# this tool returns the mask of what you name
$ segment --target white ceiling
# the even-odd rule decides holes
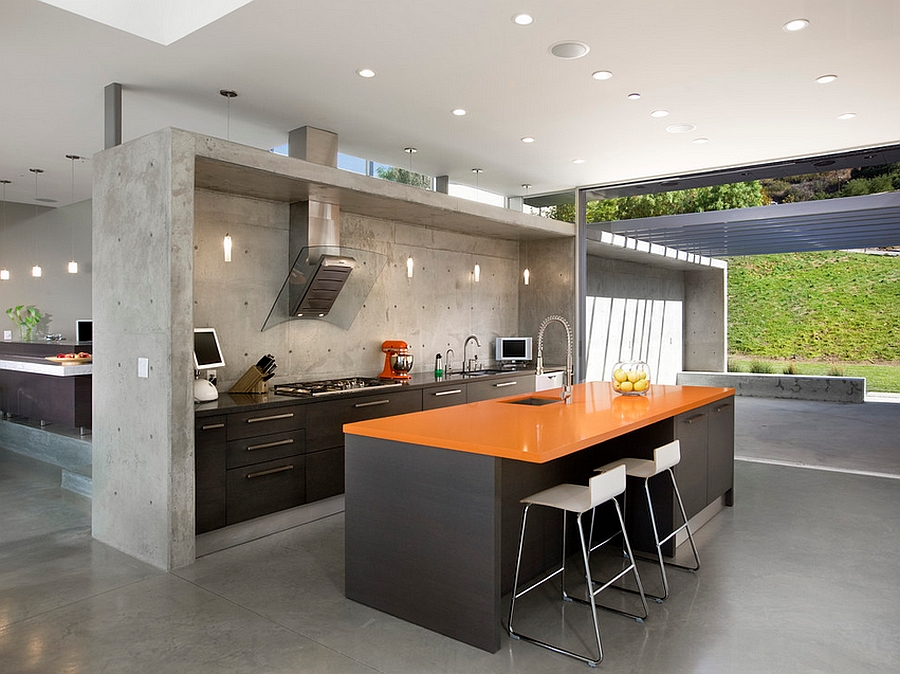
[[[37,197],[64,205],[73,199],[71,153],[88,157],[103,149],[104,87],[114,81],[123,85],[123,134],[125,141],[171,125],[263,148],[282,145],[293,128],[309,124],[339,133],[341,151],[409,168],[410,158],[402,149],[413,145],[412,169],[475,185],[474,167],[482,168],[478,186],[508,195],[520,195],[525,182],[531,195],[570,187],[660,176],[896,143],[900,140],[900,92],[895,68],[900,59],[900,3],[895,0],[627,0],[327,0],[255,0],[165,46],[36,0],[0,0],[0,179],[8,179],[7,199],[25,203],[35,202],[34,166],[45,171],[38,179]],[[591,48],[584,58],[563,61],[550,55],[549,46],[561,40],[581,40]],[[76,162],[74,200],[90,197],[90,163]],[[811,21],[805,32],[787,33],[781,25],[799,16]],[[516,26],[511,17],[524,10],[535,17],[532,26]],[[691,133],[666,133],[668,124],[696,124]],[[830,72],[839,77],[832,85],[815,84],[815,78]],[[611,70],[613,78],[599,82],[590,77],[597,70]],[[355,73],[366,66],[378,76],[365,80]],[[229,105],[219,89],[238,91],[235,99]],[[649,116],[657,108],[671,111],[664,119]],[[469,111],[463,118],[450,114],[458,106]],[[847,122],[836,118],[847,111],[858,115]],[[629,92],[640,92],[641,100],[626,100]]]

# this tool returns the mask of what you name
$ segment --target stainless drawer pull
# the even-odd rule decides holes
[[[730,403],[726,403],[715,408],[715,412],[720,412],[732,406],[731,405]]]
[[[453,390],[441,391],[433,393],[434,396],[443,396],[462,393],[462,389],[457,389]]]
[[[386,400],[370,401],[371,402],[358,403],[353,406],[356,408],[361,408],[374,406],[378,406],[391,403],[389,399],[384,399]]]
[[[706,417],[708,415],[705,413],[701,413],[689,418],[684,421],[684,423],[691,424],[702,419]]]
[[[508,381],[510,382],[505,382],[497,383],[493,385],[496,389],[497,388],[512,386],[517,385],[518,381]]]
[[[201,426],[201,430],[211,430],[223,428],[225,427],[225,423],[217,423],[213,424],[205,425]]]
[[[294,414],[293,412],[289,413],[268,416],[264,417],[248,418],[245,423],[253,423],[286,419],[293,418]]]
[[[247,474],[246,478],[250,479],[270,475],[283,472],[290,471],[294,469],[294,465],[289,465],[281,467],[258,472]]]
[[[255,445],[246,446],[245,451],[250,451],[288,445],[295,443],[293,438],[288,438],[290,439],[286,439]]]

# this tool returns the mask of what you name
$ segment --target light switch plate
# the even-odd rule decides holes
[[[142,358],[140,357],[137,359],[138,375],[139,378],[149,378],[149,360],[146,358]]]
[[[11,341],[12,339],[12,331],[10,330],[4,330],[3,333],[3,339],[7,341]]]

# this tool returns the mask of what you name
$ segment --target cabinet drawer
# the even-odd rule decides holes
[[[680,441],[681,461],[674,468],[682,498],[688,517],[695,515],[707,505],[707,460],[709,417],[710,410],[709,405],[678,415],[674,418],[675,424],[675,435]]]
[[[239,468],[227,470],[227,524],[232,524],[303,504],[305,500],[305,457],[301,455]]]
[[[534,374],[524,376],[515,376],[495,378],[482,381],[467,382],[467,402],[474,402],[524,393],[534,392]]]
[[[305,453],[305,430],[299,429],[297,430],[255,437],[229,441],[226,447],[226,456],[227,468],[234,468]]]
[[[465,382],[461,382],[455,385],[430,388],[423,389],[423,409],[434,409],[449,406],[463,404],[467,403],[467,386]]]
[[[422,410],[422,390],[388,391],[378,394],[311,403],[308,407],[307,440],[307,450],[311,452],[341,446],[345,443],[342,426],[346,423],[418,411]]]
[[[237,439],[258,436],[299,429],[305,427],[306,417],[306,407],[302,405],[295,405],[231,414],[227,418],[227,437],[229,441]]]

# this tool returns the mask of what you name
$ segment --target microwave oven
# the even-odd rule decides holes
[[[497,337],[495,345],[495,360],[499,362],[505,361],[510,362],[526,362],[532,360],[532,337]]]

